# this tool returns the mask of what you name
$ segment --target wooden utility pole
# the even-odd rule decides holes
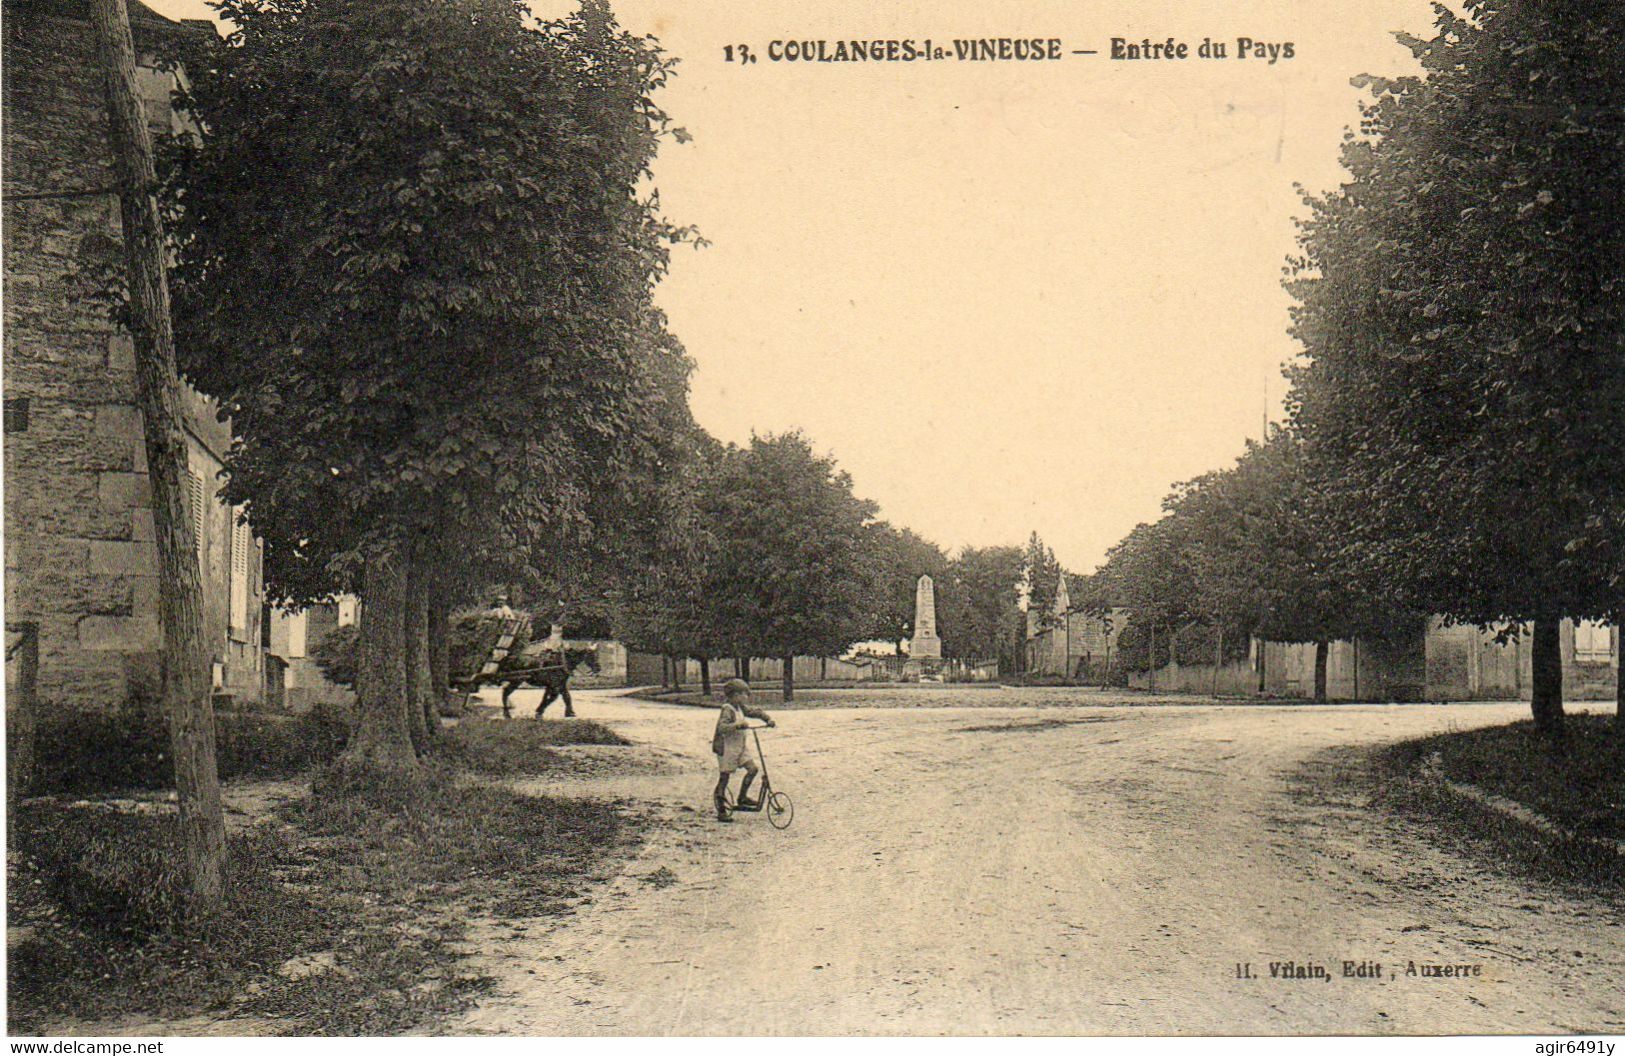
[[[1149,626],[1149,690],[1154,692],[1156,688],[1156,663],[1155,650],[1156,646],[1155,621],[1151,620]]]
[[[135,57],[126,0],[91,0],[90,6],[105,74],[114,170],[120,198],[139,404],[142,411],[159,562],[159,603],[162,632],[162,694],[169,725],[189,893],[194,910],[210,913],[222,903],[225,839],[217,769],[208,654],[205,648],[198,553],[182,485],[187,461],[166,271],[166,248],[156,196],[156,178],[151,137],[136,88]]]

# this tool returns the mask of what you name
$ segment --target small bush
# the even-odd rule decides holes
[[[33,792],[81,794],[119,790],[173,787],[169,732],[164,722],[154,714],[133,711],[103,712],[64,710],[44,715],[36,732],[36,764],[33,777]]]
[[[217,761],[222,779],[249,777],[280,777],[303,772],[337,757],[345,747],[353,721],[350,709],[327,704],[319,704],[307,712],[290,718],[271,714],[249,712],[217,718]]]
[[[311,650],[311,658],[327,680],[341,686],[353,688],[357,682],[358,662],[359,625],[349,624],[333,628],[323,635]]]
[[[38,729],[33,793],[60,793],[83,795],[116,791],[172,788],[174,783],[168,727],[161,717],[144,711],[98,712],[67,710],[50,715]],[[351,724],[348,709],[321,704],[307,713],[294,716],[251,711],[216,714],[217,765],[221,779],[292,776],[335,758],[344,747]]]
[[[450,763],[475,772],[506,776],[537,773],[550,769],[556,760],[550,748],[563,745],[628,745],[628,741],[600,723],[578,719],[551,721],[522,720],[518,721],[465,723],[447,731],[441,754]]]

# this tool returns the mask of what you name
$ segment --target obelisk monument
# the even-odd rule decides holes
[[[930,575],[922,575],[917,582],[913,635],[910,644],[910,659],[940,659],[942,655],[941,639],[937,635],[934,596],[934,585]]]

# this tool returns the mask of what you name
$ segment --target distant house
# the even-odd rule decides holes
[[[6,615],[8,626],[37,625],[40,651],[37,685],[41,705],[111,708],[152,699],[157,691],[160,638],[156,547],[131,339],[111,325],[104,308],[86,299],[98,268],[120,267],[118,200],[112,193],[103,82],[84,0],[4,0],[4,415]],[[218,500],[218,475],[232,438],[212,403],[188,388],[182,393],[188,451],[188,500],[202,572],[206,634],[217,693],[258,700],[263,684],[261,552],[250,528]],[[161,57],[173,54],[186,33],[215,32],[209,23],[175,23],[130,0],[131,21],[140,61],[139,79],[149,123],[164,133],[185,128],[169,101],[180,73],[161,69]]]
[[[330,682],[314,660],[318,645],[335,630],[357,624],[359,609],[357,598],[342,596],[335,600],[290,612],[268,607],[266,614],[266,699],[269,704],[294,710],[305,710],[317,703],[346,704],[353,700],[353,689]]]
[[[1083,592],[1075,586],[1079,577],[1063,573],[1057,587],[1055,602],[1047,620],[1029,609],[1027,618],[1026,669],[1029,674],[1055,676],[1088,683],[1109,683],[1118,666],[1117,639],[1127,622],[1128,610],[1115,607],[1103,612],[1090,612],[1074,604],[1072,599]]]

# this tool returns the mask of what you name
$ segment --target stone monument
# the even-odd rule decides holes
[[[917,583],[913,634],[910,644],[910,660],[940,659],[942,655],[942,645],[936,629],[934,594],[934,585],[930,576],[922,574]]]

